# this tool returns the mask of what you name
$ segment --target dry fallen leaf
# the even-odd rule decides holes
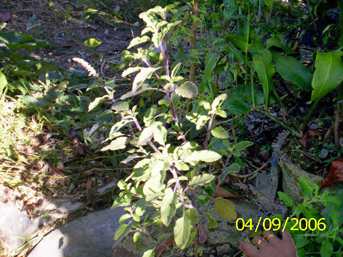
[[[338,183],[343,182],[343,159],[338,159],[340,160],[336,160],[331,163],[331,166],[328,174],[321,183],[321,187],[323,188],[325,187],[329,187],[333,185]]]
[[[155,250],[156,256],[156,257],[160,257],[163,256],[164,252],[166,251],[173,246],[174,242],[174,240],[173,239],[170,239],[166,240],[162,242],[158,245],[157,246]]]
[[[215,197],[230,198],[239,198],[239,196],[232,193],[226,190],[222,187],[219,185],[216,186]]]
[[[227,221],[232,222],[237,218],[237,212],[236,214],[235,204],[231,201],[220,197],[215,199],[215,207],[214,205],[215,210],[219,216],[223,219]]]
[[[204,225],[203,224],[199,224],[198,227],[198,240],[199,244],[205,244],[208,239],[208,233]]]

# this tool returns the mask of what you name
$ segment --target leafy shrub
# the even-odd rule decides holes
[[[298,249],[298,256],[301,257],[307,256],[309,252],[313,252],[320,253],[320,256],[324,257],[339,256],[342,252],[343,246],[342,233],[341,228],[343,224],[343,219],[341,214],[343,211],[343,192],[342,188],[336,188],[336,190],[332,190],[320,191],[319,186],[308,179],[302,178],[299,184],[303,198],[302,202],[298,202],[288,195],[282,192],[279,192],[279,196],[281,200],[286,206],[290,208],[292,217],[311,219],[323,220],[323,224],[320,226],[327,226],[323,231],[316,231],[311,234],[299,231],[293,231],[293,235]]]

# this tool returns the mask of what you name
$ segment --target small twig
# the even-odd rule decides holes
[[[206,136],[204,143],[204,148],[206,149],[208,148],[208,144],[210,139],[211,133],[211,131],[214,125],[215,115],[216,114],[212,114],[208,125]]]

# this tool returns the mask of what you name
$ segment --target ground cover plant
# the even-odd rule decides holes
[[[58,1],[47,1],[46,6],[68,25],[76,21],[87,28],[74,42],[62,33],[53,44],[50,38],[44,38],[35,26],[42,27],[37,16],[29,21],[30,28],[25,33],[18,24],[15,32],[3,13],[4,26],[0,32],[0,109],[4,117],[0,129],[0,157],[3,161],[0,181],[12,189],[23,183],[32,184],[38,180],[15,175],[23,168],[35,164],[32,174],[36,174],[38,161],[46,161],[54,172],[65,178],[60,184],[42,182],[39,188],[47,194],[81,183],[89,191],[97,182],[77,171],[102,164],[96,171],[106,181],[118,179],[113,205],[126,211],[114,236],[115,245],[129,245],[137,254],[145,257],[160,256],[240,256],[238,241],[251,239],[262,231],[247,228],[241,232],[234,228],[237,218],[257,220],[261,217],[276,217],[284,221],[287,217],[325,220],[325,229],[310,230],[290,230],[295,241],[299,256],[341,256],[343,249],[343,236],[342,155],[343,7],[341,1],[215,0],[150,1],[146,2],[127,1],[122,5],[112,1],[92,1],[86,0],[66,6]],[[113,38],[112,23],[127,27],[125,49],[113,55],[111,45],[119,39]],[[32,143],[32,139],[51,132],[57,142],[56,147],[46,138],[42,140],[51,147],[39,151]],[[63,56],[48,57],[50,52],[66,51]],[[80,186],[71,192],[86,194]],[[229,246],[224,254],[220,250],[222,246]],[[17,145],[32,144],[19,150]],[[95,31],[106,26],[102,34]],[[64,41],[60,46],[56,45],[62,37]],[[79,46],[83,56],[76,54]],[[75,65],[66,64],[68,59]],[[74,34],[72,25],[68,30]]]

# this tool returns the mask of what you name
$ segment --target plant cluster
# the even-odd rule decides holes
[[[132,89],[114,100],[112,109],[120,120],[111,127],[106,146],[101,151],[119,151],[126,149],[128,157],[122,162],[126,164],[134,163],[128,177],[118,183],[120,193],[114,205],[124,207],[126,212],[120,220],[120,226],[115,235],[116,240],[132,235],[133,241],[144,250],[144,257],[161,255],[158,242],[172,239],[178,249],[184,250],[197,243],[200,232],[198,226],[206,217],[198,207],[214,200],[217,211],[230,220],[237,216],[232,201],[220,198],[212,199],[215,189],[226,177],[239,172],[244,166],[244,151],[254,144],[237,136],[235,128],[242,120],[242,116],[253,110],[263,112],[298,138],[301,134],[300,129],[283,123],[268,112],[271,105],[286,109],[285,98],[292,96],[299,101],[309,101],[312,107],[307,110],[307,118],[300,120],[305,126],[321,100],[336,89],[343,80],[342,50],[337,49],[337,44],[328,43],[329,39],[338,42],[339,26],[335,22],[319,31],[328,39],[323,41],[313,36],[315,46],[310,49],[310,57],[301,55],[302,48],[297,45],[305,37],[296,32],[296,26],[308,26],[318,14],[318,9],[322,2],[310,3],[284,3],[277,1],[242,1],[226,0],[221,4],[216,1],[201,1],[193,0],[163,7],[157,6],[139,15],[145,24],[140,36],[133,39],[123,55],[123,59],[128,66],[121,76],[132,80]],[[325,242],[324,247],[337,248],[336,242]],[[329,238],[337,237],[337,231]],[[283,20],[289,22],[285,26]],[[144,240],[151,237],[152,241]]]

